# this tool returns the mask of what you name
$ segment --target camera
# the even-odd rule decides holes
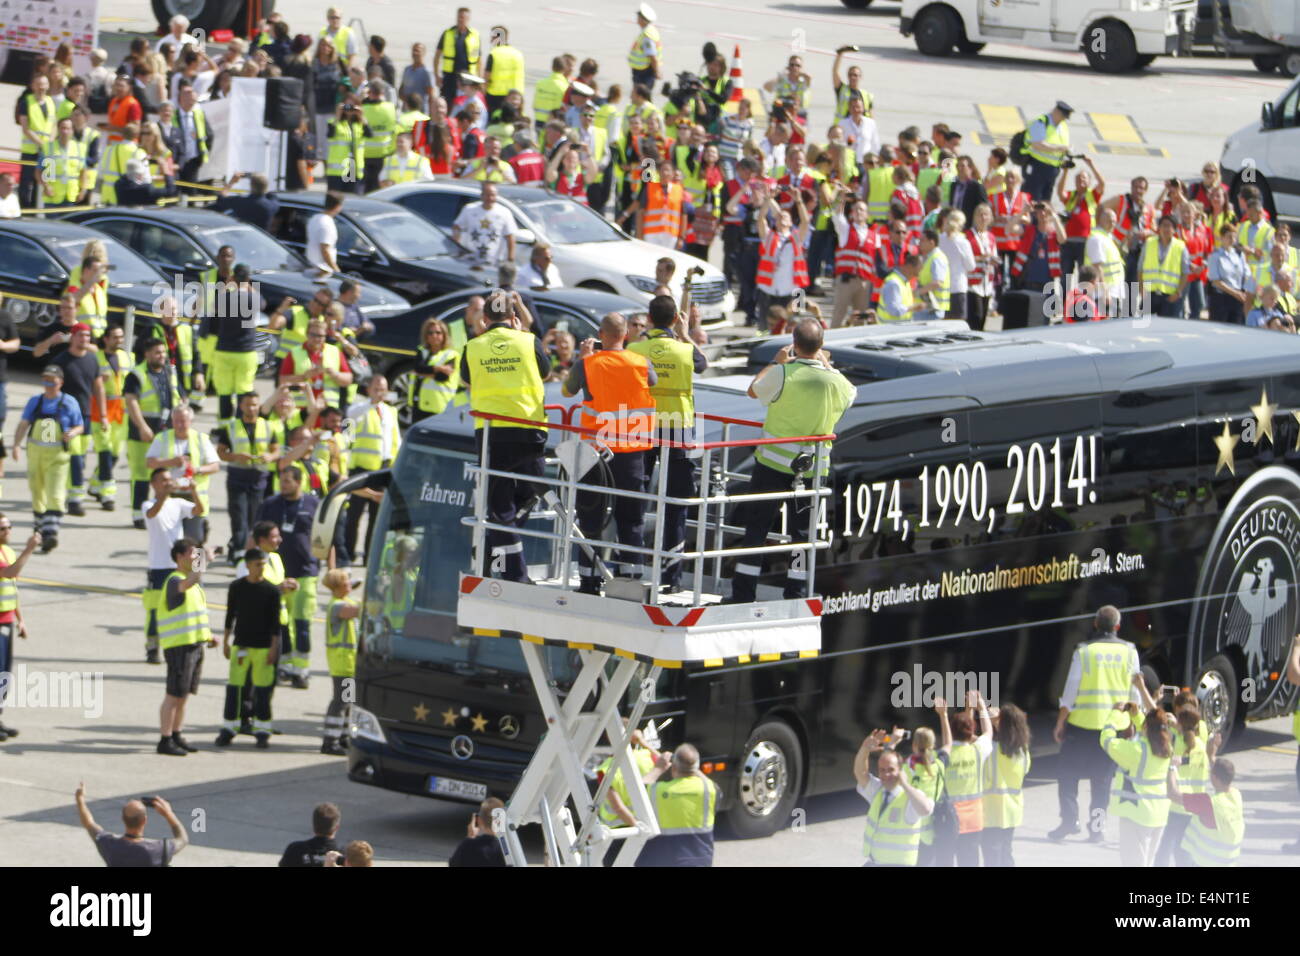
[[[1077,165],[1076,161],[1084,158],[1084,154],[1080,153],[1081,154],[1066,154],[1066,158],[1062,164],[1062,168],[1067,169],[1072,169]]]
[[[664,95],[668,97],[680,112],[702,90],[702,83],[697,75],[688,71],[677,74],[677,85],[675,89],[669,84],[665,83],[663,89]]]
[[[705,273],[705,269],[701,266],[695,266],[688,270],[687,275],[688,277],[693,276],[703,276]]]
[[[836,53],[859,52],[859,47],[856,45],[844,45],[836,49]]]
[[[155,805],[157,800],[157,796],[143,796],[138,799],[147,807],[152,809]]]

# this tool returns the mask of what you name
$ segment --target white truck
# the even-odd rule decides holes
[[[1300,80],[1296,80],[1275,100],[1263,103],[1260,119],[1237,130],[1226,138],[1220,163],[1224,182],[1229,185],[1234,204],[1241,186],[1255,184],[1261,191],[1266,210],[1275,218],[1300,219]]]
[[[1197,14],[1197,0],[903,0],[899,27],[904,36],[915,36],[916,48],[928,56],[947,56],[953,53],[976,54],[989,42],[1001,42],[1048,50],[1083,52],[1094,70],[1118,74],[1147,67],[1157,56],[1192,52]]]

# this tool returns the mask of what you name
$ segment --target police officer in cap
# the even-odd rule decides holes
[[[1114,606],[1106,605],[1098,610],[1093,623],[1093,636],[1076,646],[1061,699],[1053,738],[1061,745],[1058,795],[1061,819],[1060,825],[1049,833],[1049,838],[1058,841],[1079,831],[1077,784],[1086,777],[1091,785],[1090,814],[1088,821],[1089,841],[1099,843],[1104,839],[1105,814],[1114,767],[1101,746],[1100,735],[1114,706],[1128,702],[1142,703],[1132,680],[1141,673],[1135,644],[1119,638],[1120,613]]]
[[[518,294],[498,289],[488,295],[484,308],[487,323],[482,333],[467,343],[461,357],[460,376],[468,388],[471,410],[498,415],[528,422],[492,422],[489,429],[490,468],[520,475],[542,476],[547,431],[543,381],[550,373],[551,365],[541,339],[523,329],[531,327],[531,317]],[[537,496],[534,486],[526,480],[495,476],[488,479],[488,519],[495,524],[519,526],[527,518],[528,504]],[[486,543],[490,558],[488,573],[512,581],[528,581],[521,538],[514,533],[488,530]],[[479,449],[486,424],[483,418],[475,417],[475,436]]]
[[[1068,158],[1070,148],[1069,131],[1065,121],[1073,114],[1073,108],[1062,101],[1057,101],[1050,113],[1041,115],[1030,124],[1025,133],[1023,153],[1025,157],[1023,190],[1037,201],[1050,202],[1056,181],[1062,167]]]

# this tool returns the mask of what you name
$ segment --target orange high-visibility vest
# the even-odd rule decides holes
[[[651,446],[646,440],[652,433],[655,421],[655,401],[649,390],[649,364],[645,356],[623,349],[598,351],[583,359],[585,380],[592,398],[582,404],[581,427],[600,433],[589,437],[604,444],[615,452],[647,451]]]
[[[653,235],[666,234],[675,238],[681,234],[682,214],[684,199],[684,190],[680,184],[672,183],[666,187],[661,183],[647,183],[643,192],[645,211],[643,215],[643,235],[648,238]]]

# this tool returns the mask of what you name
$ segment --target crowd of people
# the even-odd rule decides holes
[[[474,404],[474,364],[490,342],[535,356],[538,375],[597,405],[618,374],[645,371],[644,345],[671,341],[684,382],[701,371],[699,310],[666,296],[676,264],[661,258],[647,316],[605,316],[597,344],[543,325],[528,290],[561,286],[545,242],[516,270],[513,228],[496,204],[496,183],[533,184],[590,207],[650,243],[708,260],[719,253],[746,324],[762,332],[795,331],[795,342],[749,390],[773,410],[815,393],[809,422],[785,423],[787,435],[828,433],[851,398],[821,347],[820,327],[917,319],[960,319],[979,330],[995,311],[1007,325],[1140,314],[1221,321],[1295,333],[1297,254],[1288,225],[1270,222],[1263,195],[1249,184],[1231,194],[1214,162],[1192,183],[1170,178],[1152,202],[1144,176],[1110,197],[1101,169],[1069,146],[1070,105],[1059,101],[981,164],[947,123],[883,134],[851,46],[836,51],[827,94],[835,121],[821,130],[808,121],[819,87],[799,54],[756,89],[739,88],[724,54],[706,43],[698,70],[669,75],[653,8],[641,4],[624,83],[591,59],[560,53],[528,98],[524,56],[500,25],[486,44],[465,7],[431,45],[416,41],[400,74],[383,36],[359,37],[331,7],[321,28],[297,34],[276,14],[214,56],[177,15],[159,40],[136,39],[115,72],[99,50],[86,77],[74,74],[67,49],[39,61],[16,110],[22,158],[18,183],[0,174],[0,217],[44,206],[151,203],[178,190],[217,192],[201,178],[215,141],[202,104],[228,96],[235,78],[301,80],[300,125],[289,137],[284,189],[306,189],[322,177],[330,195],[307,229],[307,256],[320,276],[338,272],[334,218],[348,197],[393,184],[452,176],[482,182],[481,198],[456,221],[453,238],[499,271],[500,291],[469,298],[464,349],[438,319],[423,323],[408,399],[413,420],[469,400],[476,409],[526,417],[516,402]],[[259,395],[256,330],[214,301],[255,292],[249,269],[223,246],[198,304],[160,301],[159,316],[133,344],[108,320],[109,260],[102,243],[89,243],[33,353],[43,361],[41,393],[25,403],[9,457],[25,456],[36,533],[21,556],[0,547],[0,593],[35,548],[48,553],[92,501],[116,509],[116,466],[127,458],[133,526],[148,533],[144,659],[168,668],[157,753],[177,757],[197,751],[183,735],[187,700],[200,685],[204,647],[221,647],[230,669],[217,747],[250,733],[262,749],[271,745],[275,686],[308,687],[314,622],[324,597],[326,654],[332,681],[321,752],[347,752],[347,680],[354,675],[360,610],[348,568],[373,560],[400,562],[400,549],[374,555],[360,525],[374,526],[379,492],[354,492],[327,558],[312,552],[310,528],[323,496],[344,477],[391,466],[403,440],[387,379],[369,371],[356,283],[318,287],[310,300],[260,304],[279,343],[275,393]],[[1010,865],[1030,747],[1023,711],[973,701],[959,714],[939,705],[941,736],[918,729],[907,766],[879,730],[865,741],[854,769],[868,808],[869,861]],[[1134,697],[1096,726],[1063,720],[1058,738],[1089,737],[1095,804],[1111,775],[1143,796],[1120,836],[1125,862],[1197,858],[1199,794],[1230,804],[1232,772],[1185,695],[1165,711],[1134,681]],[[235,567],[221,639],[209,627],[203,571],[218,557]],[[254,174],[248,199],[222,186],[224,209],[261,226],[269,221],[268,177]],[[615,484],[636,487],[654,465],[634,442],[616,453]],[[789,489],[794,472],[771,456],[756,467],[754,491]],[[537,458],[536,443],[498,427],[505,469]],[[214,542],[209,489],[224,471],[230,535]],[[514,490],[499,482],[489,491],[499,525],[515,521]],[[518,539],[493,531],[488,544],[519,579]],[[736,568],[732,600],[752,600],[761,566]],[[648,369],[635,386],[654,399],[682,388]],[[209,392],[217,397],[217,427],[204,435],[193,423]],[[672,459],[674,495],[694,494],[689,463]],[[616,514],[620,543],[638,544],[635,516]],[[20,347],[11,320],[0,316],[0,354]],[[1156,765],[1173,767],[1166,797],[1150,792]],[[773,516],[758,514],[747,532],[764,541]],[[1072,820],[1063,784],[1061,837],[1079,826]],[[584,567],[583,590],[601,593],[595,567]]]

